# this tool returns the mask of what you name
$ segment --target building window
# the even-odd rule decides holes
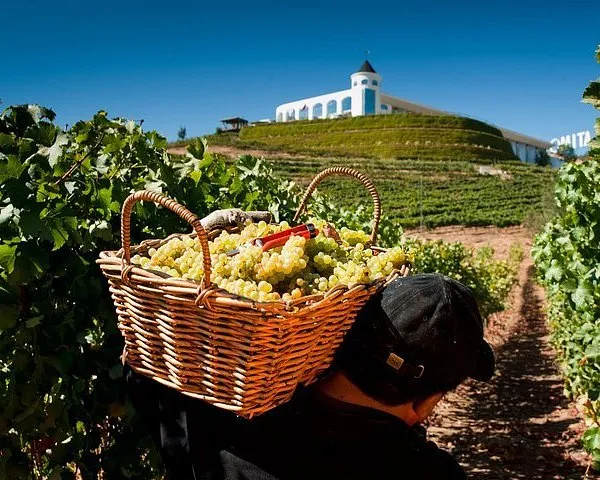
[[[304,120],[308,119],[308,114],[309,110],[307,105],[305,105],[300,109],[299,110],[299,118],[300,120]]]
[[[388,106],[384,104],[381,104],[381,110],[384,111],[388,111]]]
[[[366,85],[368,84],[368,80],[367,79],[363,79],[361,82],[362,85]]]
[[[318,103],[313,106],[313,119],[317,119],[322,117],[322,104],[320,103]]]
[[[364,112],[366,115],[371,114],[376,114],[375,107],[375,103],[376,97],[375,90],[368,88],[364,90]]]
[[[331,101],[327,103],[327,116],[331,115],[332,114],[336,114],[337,112],[337,101],[335,100],[331,100]]]
[[[295,110],[293,109],[289,110],[288,110],[287,114],[286,121],[295,120]]]
[[[342,104],[342,111],[347,111],[351,110],[351,97],[344,97],[346,98],[342,99],[341,106]]]
[[[376,80],[372,80],[372,85],[374,86],[378,86],[378,81]]]
[[[353,86],[357,86],[357,81],[354,81],[353,84]]]

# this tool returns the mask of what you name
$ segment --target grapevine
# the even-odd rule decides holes
[[[546,291],[549,305],[548,312],[553,342],[558,351],[563,372],[566,378],[565,393],[571,398],[580,400],[589,427],[583,436],[583,444],[593,457],[596,469],[600,469],[600,267],[600,139],[598,135],[590,144],[589,160],[580,164],[566,163],[560,170],[555,190],[555,196],[558,213],[536,238],[532,251],[538,270],[539,279]],[[600,80],[591,83],[584,93],[583,100],[600,109]],[[596,123],[596,130],[600,135],[600,118]],[[597,51],[597,59],[600,63],[600,46]]]

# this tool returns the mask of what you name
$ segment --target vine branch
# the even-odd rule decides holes
[[[64,181],[69,178],[74,171],[88,158],[91,154],[96,152],[102,143],[106,132],[102,132],[102,133],[98,141],[83,157],[70,167],[68,171],[60,178],[54,183],[55,186],[59,185]]]

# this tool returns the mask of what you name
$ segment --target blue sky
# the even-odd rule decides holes
[[[221,118],[238,115],[251,120],[274,117],[278,103],[349,88],[349,76],[360,66],[368,49],[370,62],[383,77],[382,88],[385,93],[448,111],[465,114],[542,139],[593,128],[597,112],[579,100],[589,81],[600,76],[600,65],[595,63],[594,52],[600,41],[600,0],[540,1],[455,0],[318,2],[246,1],[102,1],[3,1],[0,19],[4,46],[0,79],[0,107],[20,103],[37,103],[53,108],[61,125],[89,118],[100,108],[112,115],[144,120],[144,128],[156,130],[174,140],[181,125],[186,127],[189,136],[214,132]]]

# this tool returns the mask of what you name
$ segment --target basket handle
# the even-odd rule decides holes
[[[198,217],[185,207],[174,200],[161,194],[144,190],[135,192],[127,197],[122,208],[121,235],[121,239],[123,251],[123,261],[125,265],[130,266],[130,254],[131,240],[130,236],[131,228],[131,215],[134,204],[139,201],[148,201],[153,202],[169,209],[178,215],[191,225],[196,233],[202,249],[203,259],[204,275],[202,281],[203,288],[206,289],[210,286],[210,279],[212,266],[211,263],[207,234]]]
[[[302,212],[305,208],[309,198],[321,181],[328,177],[333,175],[350,176],[359,180],[367,189],[373,199],[374,209],[374,223],[370,238],[370,243],[375,245],[381,216],[381,204],[379,195],[372,181],[365,175],[354,169],[346,167],[331,167],[320,172],[312,181],[309,185],[302,199],[294,217],[292,222],[296,222]]]

